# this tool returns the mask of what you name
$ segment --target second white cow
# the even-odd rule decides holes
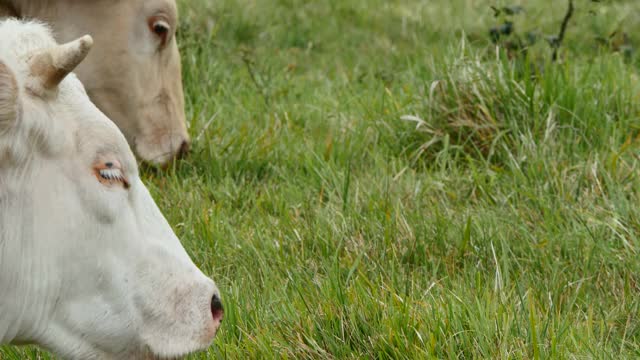
[[[84,34],[91,34],[96,44],[87,59],[74,71],[85,86],[89,96],[99,109],[118,125],[136,154],[144,161],[157,165],[165,165],[175,158],[183,156],[189,148],[189,138],[186,126],[180,56],[175,36],[178,25],[178,13],[175,0],[0,0],[0,16],[13,16],[44,21],[52,27],[55,38],[61,42],[70,41]]]
[[[139,178],[135,159],[122,133],[89,99],[81,83],[71,72],[86,56],[92,44],[92,38],[88,36],[58,46],[46,26],[37,23],[7,20],[0,23],[0,343],[38,344],[67,359],[124,359],[177,357],[209,346],[221,322],[223,311],[217,286],[195,266]]]

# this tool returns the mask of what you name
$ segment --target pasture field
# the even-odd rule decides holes
[[[530,47],[527,57],[509,58],[490,43],[489,28],[497,24],[490,6],[512,5],[498,0],[182,0],[179,32],[190,132],[194,140],[192,155],[165,172],[143,170],[143,178],[195,262],[219,284],[225,307],[224,323],[211,349],[191,359],[447,359],[639,358],[640,350],[640,61],[632,46],[640,44],[640,1],[577,1],[557,62],[551,63],[551,50],[543,38]],[[522,0],[525,13],[514,16],[515,31],[535,30],[540,37],[557,33],[567,5],[565,1]],[[49,354],[30,348],[4,347],[0,359],[49,359]],[[614,34],[612,43],[626,32],[630,36],[624,46],[601,44],[596,39]]]

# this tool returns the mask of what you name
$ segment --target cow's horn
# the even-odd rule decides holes
[[[45,89],[53,89],[86,57],[93,44],[92,36],[86,35],[85,36],[64,44],[58,45],[38,53],[30,59],[30,71],[32,76],[38,80],[40,86]]]

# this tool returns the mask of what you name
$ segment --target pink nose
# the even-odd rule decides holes
[[[218,295],[213,295],[211,305],[211,310],[214,321],[218,322],[222,322],[224,312],[223,307],[223,306]]]

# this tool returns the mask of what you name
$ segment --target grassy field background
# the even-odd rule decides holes
[[[219,283],[225,307],[224,324],[212,348],[192,359],[258,359],[595,358],[640,358],[640,152],[640,81],[634,44],[640,44],[640,1],[578,1],[557,63],[550,63],[551,51],[543,37],[557,33],[567,5],[565,1],[520,1],[526,12],[513,18],[516,32],[537,34],[541,39],[529,49],[529,56],[510,59],[490,42],[489,28],[500,24],[490,7],[513,4],[494,0],[335,0],[311,2],[294,0],[183,0],[181,4],[180,38],[190,132],[195,140],[191,156],[165,173],[145,172],[143,178],[196,263]],[[0,359],[51,358],[35,349],[4,347]],[[612,46],[596,41],[611,36]]]

